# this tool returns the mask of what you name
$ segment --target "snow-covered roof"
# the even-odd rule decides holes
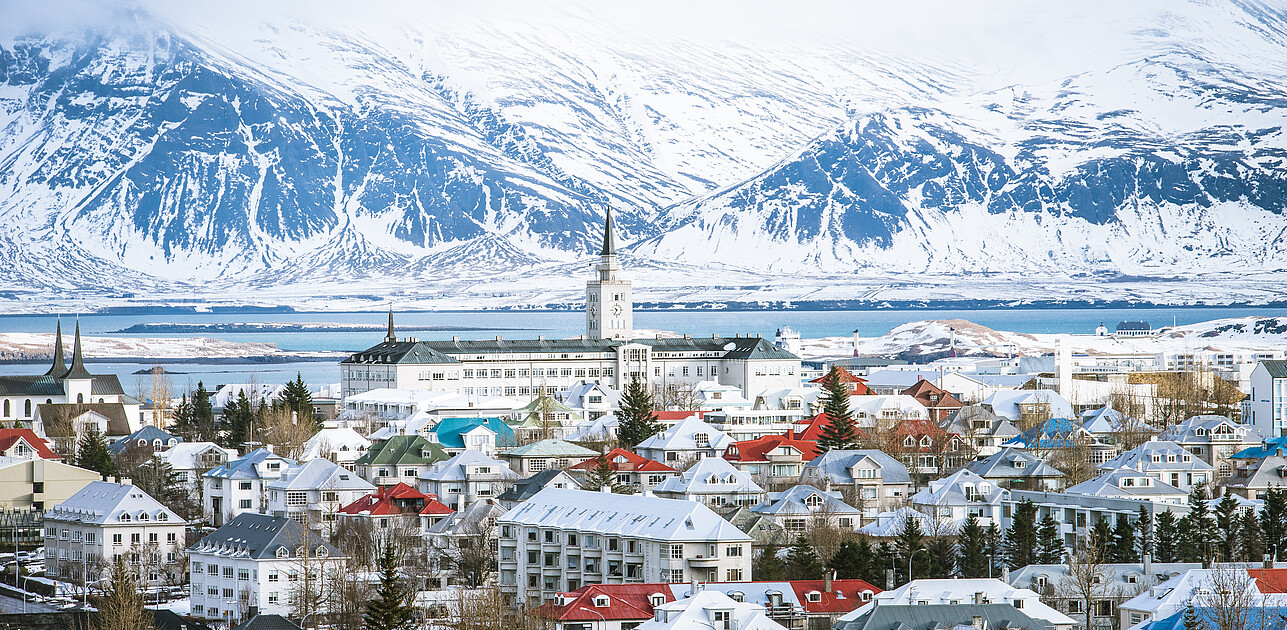
[[[696,628],[722,627],[715,624],[714,612],[727,612],[731,618],[729,627],[741,630],[782,630],[783,626],[768,618],[762,605],[751,603],[737,602],[727,595],[717,590],[707,589],[698,592],[690,598],[666,603],[654,608],[654,618],[638,626],[637,630],[688,630]]]
[[[966,465],[967,469],[982,477],[992,479],[1041,478],[1064,478],[1064,473],[1046,463],[1042,459],[1023,450],[1008,447],[982,460],[977,460]]]
[[[662,541],[704,541],[751,542],[751,538],[702,503],[636,495],[620,495],[607,492],[594,492],[570,489],[546,488],[502,517],[500,521],[524,525],[560,528]]]
[[[983,400],[981,404],[989,406],[995,414],[1013,420],[1020,418],[1022,411],[1019,405],[1048,404],[1049,408],[1047,417],[1054,418],[1075,418],[1071,403],[1057,392],[1052,390],[1002,390],[993,393]]]
[[[781,492],[769,493],[765,501],[751,508],[754,512],[776,516],[809,515],[820,512],[831,515],[861,515],[861,511],[845,503],[841,498],[839,492],[826,492],[809,485],[797,485]]]
[[[911,483],[911,479],[905,465],[882,451],[875,449],[860,449],[856,450],[832,450],[806,464],[802,478],[819,481],[825,477],[833,483],[850,484],[855,480],[852,474],[854,466],[865,460],[873,466],[878,466],[881,478],[884,483],[897,484]]]
[[[985,479],[967,469],[962,469],[943,479],[930,481],[927,487],[921,490],[911,497],[912,503],[920,505],[946,505],[957,506],[980,501],[991,503],[999,501],[1006,492],[994,482]],[[979,497],[972,500],[969,496]]]
[[[375,487],[355,473],[349,471],[341,466],[326,459],[317,458],[309,461],[284,473],[281,477],[268,483],[266,487],[272,490],[300,490],[359,491],[364,493],[373,491]]]
[[[915,519],[919,524],[922,532],[934,532],[937,525],[932,517],[909,507],[904,506],[891,511],[883,512],[876,515],[873,521],[862,527],[858,530],[867,535],[880,538],[888,538],[896,536],[903,528],[907,519]]]
[[[259,448],[237,459],[206,472],[203,476],[217,478],[240,479],[256,479],[260,477],[258,467],[260,463],[271,460],[281,461],[283,474],[290,467],[296,466],[297,462],[276,455],[264,448]]]
[[[212,442],[181,442],[173,447],[155,455],[177,470],[192,470],[198,468],[197,456],[212,449],[222,451],[228,460],[236,459],[237,455],[236,450],[222,447]]]
[[[43,515],[46,521],[64,521],[100,525],[115,525],[123,523],[156,523],[182,526],[186,523],[180,516],[134,485],[99,481],[94,481]]]
[[[1099,465],[1100,470],[1113,470],[1121,468],[1131,468],[1141,471],[1177,471],[1200,472],[1212,471],[1213,467],[1201,459],[1192,455],[1189,451],[1179,444],[1171,441],[1157,440],[1150,440]]]
[[[1023,602],[1018,606],[1032,618],[1045,620],[1056,626],[1071,627],[1077,621],[1042,602],[1037,592],[1024,588],[1016,588],[999,579],[981,578],[956,578],[952,579],[922,579],[914,580],[896,589],[876,594],[875,599],[859,609],[840,617],[839,622],[849,621],[862,615],[866,609],[879,605],[911,605],[925,602],[930,605],[972,602],[978,594],[988,603],[1006,603]]]
[[[850,397],[850,407],[855,419],[876,418],[892,415],[899,418],[925,419],[929,417],[928,412],[923,404],[910,395],[897,394],[895,395],[859,395]]]
[[[355,458],[371,447],[371,440],[363,436],[354,429],[347,427],[332,428],[328,427],[317,432],[304,444],[299,458],[304,461],[326,456],[332,452],[353,452]]]
[[[738,469],[725,459],[708,457],[702,459],[681,474],[669,477],[653,489],[657,492],[681,495],[723,493],[764,493],[763,488],[756,484],[750,474]]]
[[[1118,497],[1145,500],[1161,501],[1166,499],[1183,500],[1188,493],[1163,481],[1154,478],[1145,473],[1132,468],[1120,468],[1105,473],[1093,479],[1075,485],[1066,489],[1064,493],[1109,497]]]
[[[698,416],[694,415],[687,418],[670,428],[648,438],[639,444],[635,451],[645,450],[666,451],[690,451],[714,449],[717,453],[722,453],[727,446],[733,442],[729,436],[705,422]],[[703,446],[698,445],[694,437],[700,434],[705,434],[707,445]]]
[[[490,466],[494,469],[490,474],[497,475],[504,479],[517,479],[522,476],[508,467],[507,463],[490,457],[483,452],[471,450],[466,450],[449,459],[434,464],[417,478],[428,481],[463,481],[468,479],[467,472],[467,467],[480,466]]]

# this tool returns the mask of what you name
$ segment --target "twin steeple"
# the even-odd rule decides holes
[[[92,379],[93,377],[86,369],[83,362],[82,346],[78,319],[77,319],[75,331],[75,336],[72,362],[70,368],[62,377],[64,380],[71,379]]]
[[[61,378],[67,371],[67,367],[65,362],[61,329],[61,319],[57,321],[55,345],[53,352],[53,363],[50,369],[44,376],[54,378]]]
[[[70,368],[65,364],[63,341],[61,329],[61,319],[57,323],[52,365],[50,369],[44,376],[62,380],[71,379],[92,379],[93,377],[84,366],[81,337],[78,318],[75,327],[73,356]]]

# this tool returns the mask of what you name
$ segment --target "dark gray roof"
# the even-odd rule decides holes
[[[147,425],[129,435],[117,440],[108,446],[113,453],[118,454],[125,450],[140,439],[145,440],[149,445],[149,449],[153,440],[160,439],[167,449],[169,440],[176,440],[181,443],[184,438],[177,437],[157,427],[151,425]]]
[[[1151,325],[1142,321],[1124,321],[1117,325],[1116,330],[1121,331],[1140,331],[1138,330],[1148,331],[1152,330]]]
[[[70,367],[66,373],[62,375],[62,379],[92,379],[93,375],[88,372],[84,365],[83,359],[81,339],[79,327],[79,321],[76,322],[74,345],[72,362]]]
[[[603,256],[616,254],[615,249],[615,243],[612,224],[611,210],[609,206],[606,212],[606,217],[601,255]]]
[[[528,478],[516,480],[511,488],[496,498],[501,501],[508,501],[523,502],[535,495],[563,471],[556,468],[548,468]]]
[[[157,609],[152,611],[154,625],[160,630],[212,630],[211,627],[201,622],[188,619],[179,615],[168,609]]]
[[[430,346],[426,342],[404,341],[386,341],[361,352],[353,354],[341,362],[345,364],[396,364],[400,363],[415,364],[443,364],[460,363],[455,359],[446,355]]]
[[[0,395],[19,397],[23,396],[42,397],[64,396],[65,392],[62,383],[57,379],[46,375],[36,376],[29,376],[19,375],[17,376],[0,376]]]
[[[305,529],[288,517],[273,517],[262,514],[245,512],[238,515],[226,524],[203,538],[188,551],[196,553],[222,551],[235,554],[239,552],[252,559],[274,558],[281,548],[292,554],[305,540]],[[316,553],[319,548],[324,548],[329,556],[338,557],[341,553],[318,534],[309,532],[307,540],[310,551]]]
[[[344,364],[447,363],[457,363],[455,356],[480,355],[508,353],[615,353],[618,347],[627,343],[634,343],[651,346],[654,352],[694,352],[719,353],[720,358],[752,360],[773,359],[791,360],[799,358],[761,337],[706,337],[702,338],[675,338],[620,340],[560,339],[508,340],[504,339],[478,340],[411,341],[384,342],[344,359]]]
[[[1054,626],[1047,621],[1033,618],[1011,604],[971,604],[881,605],[869,606],[862,614],[851,620],[838,622],[833,628],[837,630],[934,630],[944,628],[953,628],[960,625],[971,626],[974,615],[982,617],[987,627],[996,630],[1004,629],[1015,630],[1053,630]]]
[[[279,615],[271,614],[259,614],[237,626],[232,630],[301,630],[300,626]]]
[[[967,469],[982,477],[991,479],[1038,478],[1063,478],[1064,474],[1034,455],[1021,450],[1008,447],[982,460],[975,461],[966,465]],[[1024,462],[1024,467],[1019,467],[1014,464],[1016,460]]]
[[[762,546],[770,544],[781,545],[790,544],[790,539],[783,526],[777,523],[772,517],[757,513],[746,507],[735,507],[730,510],[721,512],[721,516],[743,532],[752,537],[753,544]]]
[[[88,411],[92,411],[107,418],[108,422],[105,434],[112,436],[128,435],[130,431],[127,413],[122,403],[89,403],[85,404],[65,403],[37,404],[37,412],[41,419],[46,435],[50,437],[72,437],[75,433],[71,421]]]
[[[1287,378],[1287,361],[1283,360],[1266,360],[1261,362],[1272,378]]]

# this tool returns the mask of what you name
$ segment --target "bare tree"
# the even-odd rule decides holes
[[[1071,435],[1067,438],[1068,445],[1050,449],[1050,464],[1065,474],[1067,486],[1071,486],[1094,478],[1098,471],[1092,462],[1093,446],[1094,437],[1073,424]]]
[[[1215,564],[1209,571],[1210,594],[1203,597],[1201,603],[1211,609],[1212,620],[1220,630],[1251,630],[1256,619],[1255,610],[1263,606],[1264,600],[1247,570],[1235,564]]]
[[[1060,582],[1059,589],[1063,597],[1077,600],[1082,602],[1085,614],[1085,628],[1091,628],[1095,603],[1105,597],[1109,582],[1109,573],[1106,566],[1106,541],[1101,541],[1092,529],[1081,541],[1068,556],[1068,578]]]
[[[446,620],[440,620],[435,625],[453,630],[533,630],[553,628],[555,625],[552,620],[543,619],[535,615],[521,602],[512,605],[496,586],[474,589],[458,589],[456,599]]]
[[[701,399],[690,383],[673,383],[665,385],[657,384],[653,389],[654,406],[657,410],[670,411],[697,411],[701,409]]]
[[[314,617],[321,611],[324,602],[325,584],[324,577],[328,562],[333,565],[321,536],[313,532],[306,527],[300,526],[296,540],[292,541],[290,552],[291,561],[288,566],[288,603],[294,618],[307,620],[311,618],[315,628],[317,621]]]
[[[259,432],[262,441],[273,446],[274,453],[287,458],[299,458],[302,454],[304,445],[316,432],[316,425],[310,418],[299,421],[294,411],[284,408],[273,408],[265,411],[261,420],[262,426]]]
[[[497,566],[497,539],[493,527],[487,527],[485,522],[462,524],[462,531],[453,537],[452,545],[445,555],[446,564],[450,571],[452,582],[472,588],[478,588],[488,583]]]
[[[140,400],[151,400],[150,425],[160,428],[165,428],[168,424],[174,393],[174,389],[164,370],[160,365],[156,364],[150,371],[150,377],[146,383],[147,391],[143,393],[144,383],[140,382]]]
[[[326,590],[329,604],[328,619],[334,630],[361,630],[365,627],[364,616],[367,602],[371,599],[373,590],[370,584],[363,579],[365,567],[350,560],[340,563],[336,563],[327,571]]]

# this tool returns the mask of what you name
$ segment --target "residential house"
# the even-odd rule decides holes
[[[963,469],[943,479],[930,481],[928,486],[911,497],[911,503],[920,510],[934,517],[937,524],[936,528],[940,533],[955,534],[970,515],[976,516],[980,524],[985,527],[996,523],[999,527],[1002,514],[1002,501],[1006,491],[993,482],[987,480],[968,470]]]
[[[740,581],[750,576],[752,539],[701,503],[644,496],[547,488],[500,518],[500,590],[526,603],[550,600],[558,593],[572,591],[587,583],[621,583],[664,578],[665,582],[714,581]]]
[[[898,394],[888,395],[851,396],[850,406],[856,425],[864,427],[878,427],[891,425],[903,420],[930,420],[929,411],[916,399],[910,396]]]
[[[356,470],[356,461],[370,449],[372,441],[349,426],[327,426],[320,430],[305,442],[301,450],[300,461],[306,461],[317,458],[327,459],[349,470]]]
[[[692,394],[699,409],[706,411],[729,411],[746,410],[753,408],[753,402],[745,396],[740,388],[732,385],[726,385],[713,380],[707,380],[696,383],[693,387]]]
[[[1052,452],[1069,449],[1084,449],[1091,463],[1101,464],[1118,456],[1119,450],[1115,444],[1102,442],[1087,430],[1067,418],[1051,418],[1024,431],[1018,436],[1003,443],[1004,447],[1026,450],[1043,456]]]
[[[155,456],[167,464],[180,480],[192,486],[194,490],[200,491],[202,476],[205,472],[223,465],[238,457],[236,449],[222,447],[212,442],[181,442]]]
[[[950,415],[940,426],[948,433],[961,436],[967,446],[967,451],[978,457],[988,457],[1001,450],[1005,442],[1020,435],[1020,431],[1010,420],[998,416],[980,405],[971,405],[960,408]]]
[[[974,604],[967,599],[967,603],[898,605],[885,604],[865,607],[855,612],[852,617],[846,616],[833,627],[837,630],[902,630],[917,629],[936,630],[940,629],[963,630],[1067,630],[1073,628],[1072,624],[1064,626],[1052,624],[1045,620],[1034,618],[1014,604],[1006,603]]]
[[[339,509],[339,517],[342,522],[367,522],[369,531],[376,532],[392,528],[397,529],[421,529],[420,514],[426,507],[426,503],[432,502],[442,505],[406,483],[400,483],[393,486],[380,486]],[[436,507],[429,516],[437,515],[441,510]],[[452,511],[447,507],[446,513]]]
[[[889,539],[895,538],[905,529],[907,520],[912,519],[916,520],[922,532],[932,532],[942,529],[941,524],[932,516],[919,511],[910,507],[900,507],[893,510],[877,513],[869,523],[860,528],[860,532],[871,537]]]
[[[278,400],[281,393],[285,391],[285,386],[281,384],[267,383],[232,383],[219,386],[210,396],[210,401],[216,413],[220,413],[230,404],[237,402],[243,392],[247,398],[255,406],[262,403],[270,405]]]
[[[600,453],[591,449],[559,439],[552,438],[534,442],[501,452],[500,457],[509,464],[511,469],[525,477],[550,468],[565,469],[574,464],[578,464],[590,458],[597,457]]]
[[[763,606],[744,602],[739,602],[717,590],[701,590],[688,598],[661,604],[654,607],[654,615],[652,619],[638,626],[638,630],[687,630],[693,628],[711,628],[715,630],[784,630],[783,626],[768,617]]]
[[[1144,472],[1131,468],[1121,468],[1106,472],[1098,477],[1067,488],[1064,493],[1106,497],[1113,497],[1172,504],[1186,504],[1189,493],[1155,478]]]
[[[1137,418],[1130,417],[1106,404],[1100,408],[1084,410],[1078,417],[1078,424],[1100,442],[1120,447],[1129,446],[1122,441],[1138,442],[1156,436],[1159,431]]]
[[[931,420],[923,418],[909,418],[898,421],[893,427],[890,454],[899,459],[910,469],[919,474],[926,475],[937,475],[960,466],[965,462],[968,454],[963,441],[959,435],[948,433]]]
[[[609,466],[616,474],[616,485],[638,493],[653,491],[668,479],[679,475],[678,471],[662,463],[643,457],[625,449],[617,448],[601,456],[592,458],[570,466],[567,470],[581,481],[606,460]]]
[[[506,462],[494,459],[481,452],[466,450],[445,461],[436,463],[417,478],[419,490],[427,495],[431,494],[457,512],[464,510],[473,502],[482,499],[494,499],[509,489],[521,476],[508,467]]]
[[[48,441],[37,435],[33,430],[26,428],[7,428],[0,430],[0,457],[5,457],[23,459],[40,458],[38,459],[61,460],[64,459],[52,450]]]
[[[1230,458],[1236,468],[1242,468],[1251,465],[1257,460],[1273,455],[1283,456],[1287,457],[1287,435],[1262,440],[1260,444],[1246,448],[1234,454]]]
[[[1251,372],[1248,410],[1251,416],[1243,420],[1256,429],[1259,434],[1267,438],[1279,437],[1287,433],[1287,360],[1265,360],[1259,362]]]
[[[1215,605],[1220,602],[1237,601],[1253,602],[1256,608],[1270,608],[1287,605],[1287,596],[1273,586],[1274,578],[1266,574],[1264,582],[1253,575],[1261,572],[1256,569],[1247,570],[1250,565],[1234,564],[1218,564],[1211,568],[1197,568],[1189,569],[1152,588],[1143,591],[1118,606],[1120,628],[1133,628],[1145,622],[1164,619],[1181,612],[1190,605],[1198,608]],[[1228,591],[1231,587],[1246,590],[1231,597]]]
[[[101,568],[124,556],[142,582],[156,584],[162,580],[161,571],[171,569],[183,549],[185,522],[181,517],[132,484],[94,481],[44,514],[44,541],[46,574],[76,581],[87,579],[93,583],[102,577]]]
[[[267,614],[292,614],[291,599],[303,580],[323,580],[342,566],[343,558],[339,550],[327,543],[324,536],[310,531],[289,518],[246,512],[237,515],[188,549],[191,615],[199,619],[236,624],[258,611]],[[317,609],[324,612],[331,606],[324,598]]]
[[[1119,618],[1118,606],[1137,595],[1191,569],[1202,568],[1202,563],[1153,563],[1146,555],[1143,563],[1100,564],[1096,571],[1100,580],[1091,586],[1092,611],[1091,626],[1098,628],[1111,628],[1116,626]],[[1043,601],[1057,610],[1084,623],[1085,598],[1068,564],[1033,564],[1010,572],[1009,583],[1016,588],[1025,588],[1041,594]]]
[[[1213,415],[1202,415],[1192,417],[1169,427],[1158,436],[1158,441],[1170,441],[1178,444],[1215,469],[1215,479],[1221,479],[1231,476],[1234,472],[1235,466],[1232,457],[1245,449],[1260,445],[1264,441],[1252,426],[1239,424],[1223,416]]]
[[[42,435],[52,442],[56,451],[65,454],[72,454],[85,434],[92,428],[112,440],[128,435],[142,426],[141,422],[131,413],[129,405],[121,402],[70,404],[37,404],[36,418],[32,428],[37,434]]]
[[[457,571],[447,571],[440,560],[458,556],[461,551],[474,546],[497,544],[497,521],[508,512],[495,499],[481,499],[470,503],[464,510],[442,513],[438,503],[439,514],[431,518],[422,517],[422,522],[425,526],[421,534],[426,543],[430,570],[428,586],[435,588],[456,584],[471,587],[478,587],[484,585],[470,582]],[[425,511],[431,509],[428,504]]]
[[[753,551],[756,557],[766,547],[771,544],[780,548],[790,546],[795,540],[787,534],[784,527],[780,525],[775,517],[752,511],[750,507],[740,506],[726,507],[716,510],[719,515],[752,538]]]
[[[823,491],[808,485],[798,485],[784,491],[768,493],[765,501],[749,509],[754,512],[775,518],[788,534],[794,536],[806,533],[817,527],[829,527],[845,532],[854,532],[860,524],[861,511],[845,503],[840,497],[840,493]]]
[[[354,468],[359,476],[376,486],[395,485],[399,483],[411,483],[436,463],[446,460],[450,457],[442,445],[434,442],[420,435],[395,435],[383,441],[374,443],[367,452],[354,461]]]
[[[875,393],[867,386],[868,380],[857,376],[842,366],[836,365],[833,368],[839,381],[844,384],[851,396],[860,395],[871,395]],[[823,387],[831,376],[831,370],[828,370],[823,376],[809,380],[809,383],[819,387]]]
[[[203,510],[211,516],[213,525],[218,527],[228,522],[235,516],[244,512],[262,512],[267,509],[267,483],[277,479],[299,464],[295,461],[275,455],[269,449],[259,448],[225,464],[206,471],[202,476]]]
[[[754,478],[762,480],[762,485],[772,488],[778,488],[797,483],[805,465],[821,454],[816,441],[811,441],[793,439],[788,436],[773,435],[754,440],[733,443],[728,446],[723,457],[739,469],[748,473]]]
[[[750,603],[763,607],[767,616],[785,628],[800,630],[829,630],[840,617],[871,601],[882,590],[861,579],[833,579],[829,573],[824,579],[781,581],[727,582],[704,583],[698,586],[698,591],[719,591],[737,602]],[[670,584],[669,588],[677,598],[690,597],[693,591],[692,585]]]
[[[850,622],[859,621],[867,615],[886,607],[898,609],[906,615],[908,622],[921,616],[912,616],[919,607],[964,606],[966,612],[973,610],[982,612],[989,605],[1008,605],[1029,617],[1050,625],[1046,626],[1028,626],[1032,629],[1051,627],[1060,630],[1071,630],[1076,623],[1074,619],[1043,603],[1038,593],[1025,588],[1016,588],[999,579],[981,578],[960,578],[956,579],[922,579],[914,580],[896,589],[878,593],[872,602],[839,619],[835,627],[839,630],[865,630],[878,627],[863,623],[851,626]],[[941,608],[940,613],[952,612],[951,608]],[[968,614],[964,617],[967,621],[973,616]],[[939,617],[940,622],[945,621],[945,617]],[[945,625],[952,629],[956,625]]]
[[[146,425],[134,432],[109,444],[109,449],[113,455],[119,455],[127,449],[136,449],[150,454],[165,451],[182,442],[183,438],[175,436],[157,427],[150,425]]]
[[[285,472],[282,476],[267,483],[267,513],[280,517],[285,516],[309,527],[317,528],[334,523],[341,508],[350,504],[376,488],[353,472],[329,460],[320,458],[308,461]]]
[[[929,411],[930,419],[936,423],[943,423],[950,416],[965,405],[951,393],[928,380],[922,378],[913,385],[902,391],[901,395],[913,397]]]
[[[580,489],[582,487],[576,478],[571,475],[566,471],[555,468],[549,468],[529,477],[515,480],[510,488],[495,498],[497,502],[504,510],[512,509],[533,496],[546,487]]]
[[[1069,419],[1075,417],[1071,403],[1057,392],[1052,390],[1015,389],[996,391],[983,400],[981,404],[997,415],[1017,422],[1021,426],[1028,426],[1041,423],[1053,418]]]
[[[564,395],[564,400],[572,411],[588,421],[593,421],[615,412],[619,408],[620,393],[616,390],[598,382],[590,381],[579,381],[568,388]]]
[[[1172,512],[1177,520],[1188,514],[1190,510],[1189,506],[1131,499],[1081,494],[1010,490],[1002,498],[1002,519],[999,528],[1004,531],[1011,527],[1014,508],[1021,501],[1031,501],[1037,509],[1036,516],[1038,523],[1048,515],[1055,521],[1064,540],[1065,548],[1074,548],[1078,541],[1097,520],[1104,520],[1115,524],[1120,516],[1133,523],[1137,520],[1141,507],[1155,523],[1157,515],[1164,511]]]
[[[1121,468],[1127,468],[1146,473],[1155,478],[1188,493],[1196,486],[1205,486],[1214,480],[1214,468],[1175,442],[1159,440],[1151,440],[1100,465],[1100,470],[1109,471]]]
[[[658,497],[696,501],[714,507],[721,507],[729,505],[750,506],[760,503],[765,497],[764,489],[755,482],[749,474],[735,468],[727,461],[721,458],[705,458],[676,476],[670,476],[653,490]]]
[[[862,511],[865,518],[874,518],[877,513],[902,506],[911,494],[912,481],[907,469],[903,464],[882,451],[873,449],[854,450],[832,450],[811,461],[805,466],[800,481],[825,490],[839,490],[846,498],[846,502]]]
[[[674,426],[646,439],[636,447],[635,452],[641,456],[671,465],[694,462],[703,458],[720,457],[732,442],[731,438],[704,421],[698,416],[694,415],[683,420]]]
[[[562,437],[567,434],[570,428],[583,422],[583,416],[565,404],[546,394],[541,394],[525,406],[514,409],[509,416],[509,423],[519,444],[525,444],[531,441]]]
[[[1248,499],[1263,500],[1271,486],[1287,487],[1287,456],[1277,455],[1272,455],[1253,460],[1251,464],[1238,469],[1237,473],[1224,481],[1224,486],[1229,492]]]
[[[1027,489],[1049,491],[1058,491],[1062,489],[1065,479],[1064,473],[1046,463],[1040,458],[1025,451],[1008,447],[982,460],[967,463],[966,468],[977,475],[996,484],[1013,489]]]
[[[513,428],[498,417],[445,417],[427,432],[428,439],[444,448],[449,455],[456,455],[467,449],[494,456],[498,451],[518,445]]]
[[[655,583],[627,583],[623,584],[587,584],[570,592],[561,593],[540,605],[532,614],[537,617],[555,624],[555,630],[633,630],[653,617],[654,607],[675,600],[667,584]]]
[[[13,512],[26,511],[38,513],[69,499],[89,484],[102,478],[99,473],[64,463],[60,460],[28,457],[7,457],[0,457],[0,509]]]

